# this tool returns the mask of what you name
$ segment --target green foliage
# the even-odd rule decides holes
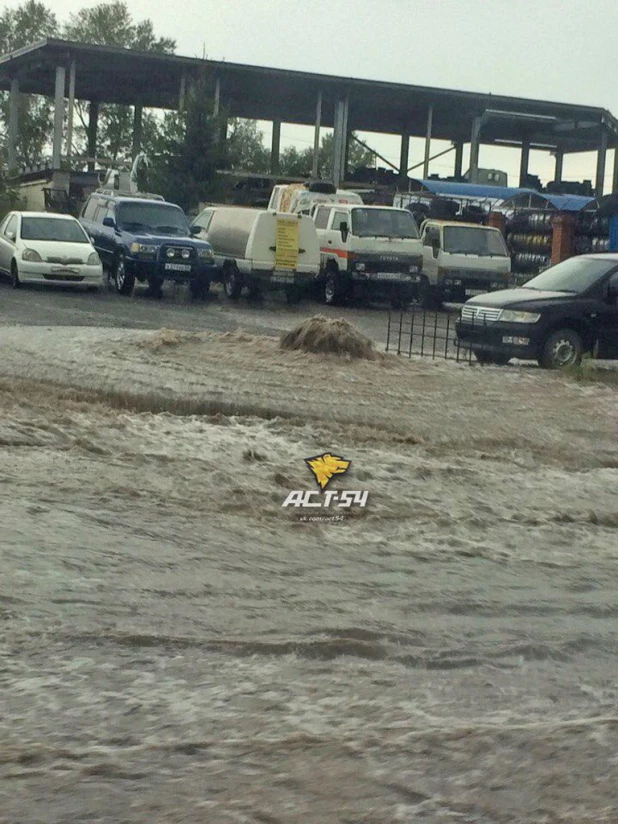
[[[45,4],[36,0],[29,0],[16,8],[7,8],[0,12],[0,55],[23,47],[46,37],[57,36],[59,32],[56,16]],[[19,103],[19,136],[17,148],[18,162],[27,166],[36,165],[42,161],[52,125],[52,102],[43,97],[21,95]],[[6,135],[8,127],[9,93],[1,93],[0,98],[0,121]]]
[[[21,206],[20,196],[18,191],[5,177],[0,170],[0,219],[1,221],[8,212]]]
[[[233,118],[229,120],[226,145],[225,156],[222,160],[224,167],[236,171],[244,171],[252,173],[268,173],[270,166],[270,153],[263,141],[263,133],[258,130],[258,125],[256,121]]]

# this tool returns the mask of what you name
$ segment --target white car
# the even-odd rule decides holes
[[[102,284],[102,263],[89,237],[76,219],[69,215],[62,214],[14,211],[9,213],[0,225],[0,272],[9,276],[12,285],[15,289],[23,282],[45,282],[67,284],[81,284],[97,288]]]

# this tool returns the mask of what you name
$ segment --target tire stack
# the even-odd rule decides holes
[[[507,245],[511,254],[512,266],[512,271],[517,281],[522,282],[534,276],[549,266],[551,262],[552,242],[552,220],[555,214],[554,210],[519,210],[508,218],[506,226],[506,237]]]
[[[596,211],[583,211],[578,213],[575,230],[574,251],[575,255],[595,253],[600,253],[609,251],[609,217],[599,215]]]

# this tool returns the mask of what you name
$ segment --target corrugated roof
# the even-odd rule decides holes
[[[445,195],[449,195],[457,197],[488,198],[499,200],[509,198],[522,193],[539,194],[531,189],[479,184],[463,183],[428,179],[418,181],[426,190],[435,194]]]

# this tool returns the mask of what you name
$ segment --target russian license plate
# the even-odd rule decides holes
[[[186,272],[191,272],[191,264],[187,264],[165,263],[165,271]]]
[[[400,272],[379,272],[376,277],[378,280],[389,281],[399,281],[403,279],[408,279],[408,276]]]
[[[55,275],[79,275],[79,270],[73,268],[55,267],[50,271]]]
[[[274,272],[271,277],[271,282],[276,283],[294,283],[295,279],[294,273],[278,272]]]
[[[468,296],[475,296],[483,294],[485,294],[487,290],[481,289],[466,289],[465,291],[465,295]]]

